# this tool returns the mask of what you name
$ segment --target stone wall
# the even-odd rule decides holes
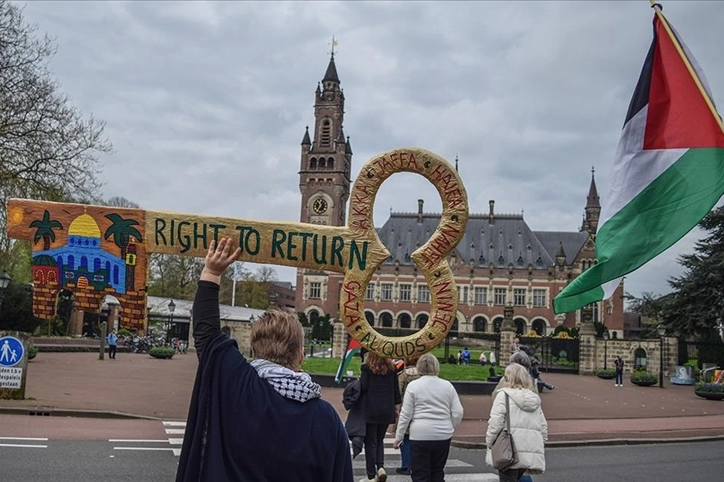
[[[659,339],[645,340],[614,340],[594,339],[594,348],[589,356],[591,369],[584,372],[583,367],[583,351],[581,355],[581,374],[592,374],[605,368],[613,369],[616,357],[620,355],[624,362],[624,373],[630,373],[635,367],[635,351],[640,348],[646,352],[646,369],[650,372],[658,375],[660,366],[661,343]],[[676,338],[666,337],[664,341],[664,375],[667,377],[672,375],[678,362],[678,342]]]

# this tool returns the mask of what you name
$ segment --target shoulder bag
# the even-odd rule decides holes
[[[510,412],[509,395],[504,392],[506,405],[505,424],[505,428],[500,431],[490,449],[493,463],[493,467],[497,470],[505,470],[518,462],[518,458],[513,439],[510,430]]]

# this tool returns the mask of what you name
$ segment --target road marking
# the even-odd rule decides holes
[[[113,447],[114,450],[126,450],[149,451],[170,451],[176,456],[180,456],[181,449],[172,448],[158,447]]]
[[[50,439],[46,438],[25,437],[0,437],[0,440],[7,440],[28,441],[47,441]]]
[[[0,447],[4,447],[25,448],[46,448],[49,446],[45,445],[36,445],[16,444],[0,444]]]
[[[184,427],[186,426],[186,422],[184,421],[164,421],[161,423],[165,426],[175,426]]]
[[[139,439],[109,439],[108,441],[112,443],[166,443],[169,441],[166,439],[157,440]]]
[[[185,429],[183,428],[179,428],[181,429],[165,429],[166,434],[173,435],[183,434],[185,433]]]

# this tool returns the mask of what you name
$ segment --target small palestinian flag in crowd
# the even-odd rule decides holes
[[[662,14],[659,5],[654,5],[656,11],[653,23],[654,37],[627,113],[609,181],[610,187],[608,196],[604,198],[596,236],[596,250],[597,264],[584,271],[553,299],[555,313],[571,312],[591,303],[610,298],[618,287],[622,277],[640,267],[674,244],[699,223],[717,203],[724,192],[724,129],[721,118],[714,105],[707,82],[694,57]]]
[[[341,361],[335,376],[335,383],[340,384],[345,375],[350,362],[355,355],[360,352],[361,348],[362,348],[359,342],[355,339],[350,337],[345,355],[344,356]]]

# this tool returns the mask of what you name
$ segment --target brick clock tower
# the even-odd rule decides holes
[[[351,172],[352,152],[349,137],[345,137],[343,129],[344,111],[344,97],[332,52],[330,60],[322,82],[317,86],[314,105],[315,121],[312,137],[307,126],[301,145],[301,161],[299,175],[299,188],[302,196],[300,218],[300,222],[336,226],[343,226],[346,222],[346,208],[351,186]],[[317,270],[299,269],[297,273],[297,310],[305,312],[311,321],[317,316],[327,314],[334,316],[337,312],[337,301],[342,278],[340,274]]]

